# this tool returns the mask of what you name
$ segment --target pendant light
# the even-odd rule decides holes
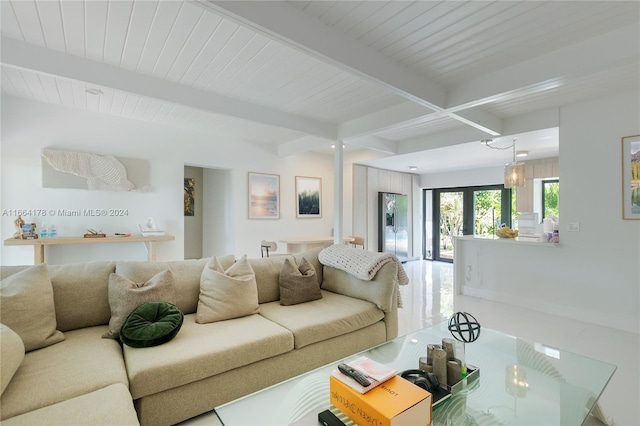
[[[512,145],[505,147],[499,147],[493,146],[494,141],[491,139],[483,139],[480,143],[490,148],[500,150],[505,150],[511,148],[513,153],[512,162],[504,164],[504,188],[524,187],[525,183],[525,162],[516,162],[516,139],[514,139]],[[529,153],[523,150],[522,155],[525,155]]]
[[[513,158],[511,163],[506,163],[504,167],[504,188],[520,187],[524,187],[525,179],[525,162],[516,162],[516,143],[515,138],[512,145],[513,151]]]

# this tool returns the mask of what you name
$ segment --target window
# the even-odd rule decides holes
[[[559,179],[551,179],[547,180],[542,180],[542,218],[551,217],[559,217]]]

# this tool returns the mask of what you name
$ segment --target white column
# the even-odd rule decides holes
[[[334,155],[334,244],[342,244],[343,232],[343,154],[343,145],[341,139],[335,144]]]

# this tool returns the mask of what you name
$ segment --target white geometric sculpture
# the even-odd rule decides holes
[[[127,172],[123,164],[118,161],[114,156],[102,156],[93,154],[58,150],[42,149],[42,155],[53,168],[60,172],[69,173],[86,179],[88,189],[119,191],[129,191],[133,190],[135,185],[127,179]]]

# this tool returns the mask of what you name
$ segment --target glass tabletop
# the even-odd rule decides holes
[[[433,425],[518,425],[583,424],[617,368],[613,365],[488,329],[482,328],[478,341],[466,345],[466,362],[480,369],[478,377],[453,390],[452,397],[433,410]],[[314,370],[216,408],[216,413],[223,425],[317,425],[317,413],[329,409],[346,424],[354,424],[329,402],[329,375],[336,367],[339,361]],[[342,360],[347,362],[363,355],[401,371],[418,368],[418,358],[426,356],[428,344],[441,343],[443,337],[452,337],[445,322],[398,338]],[[514,383],[513,370],[518,370],[520,379]]]

